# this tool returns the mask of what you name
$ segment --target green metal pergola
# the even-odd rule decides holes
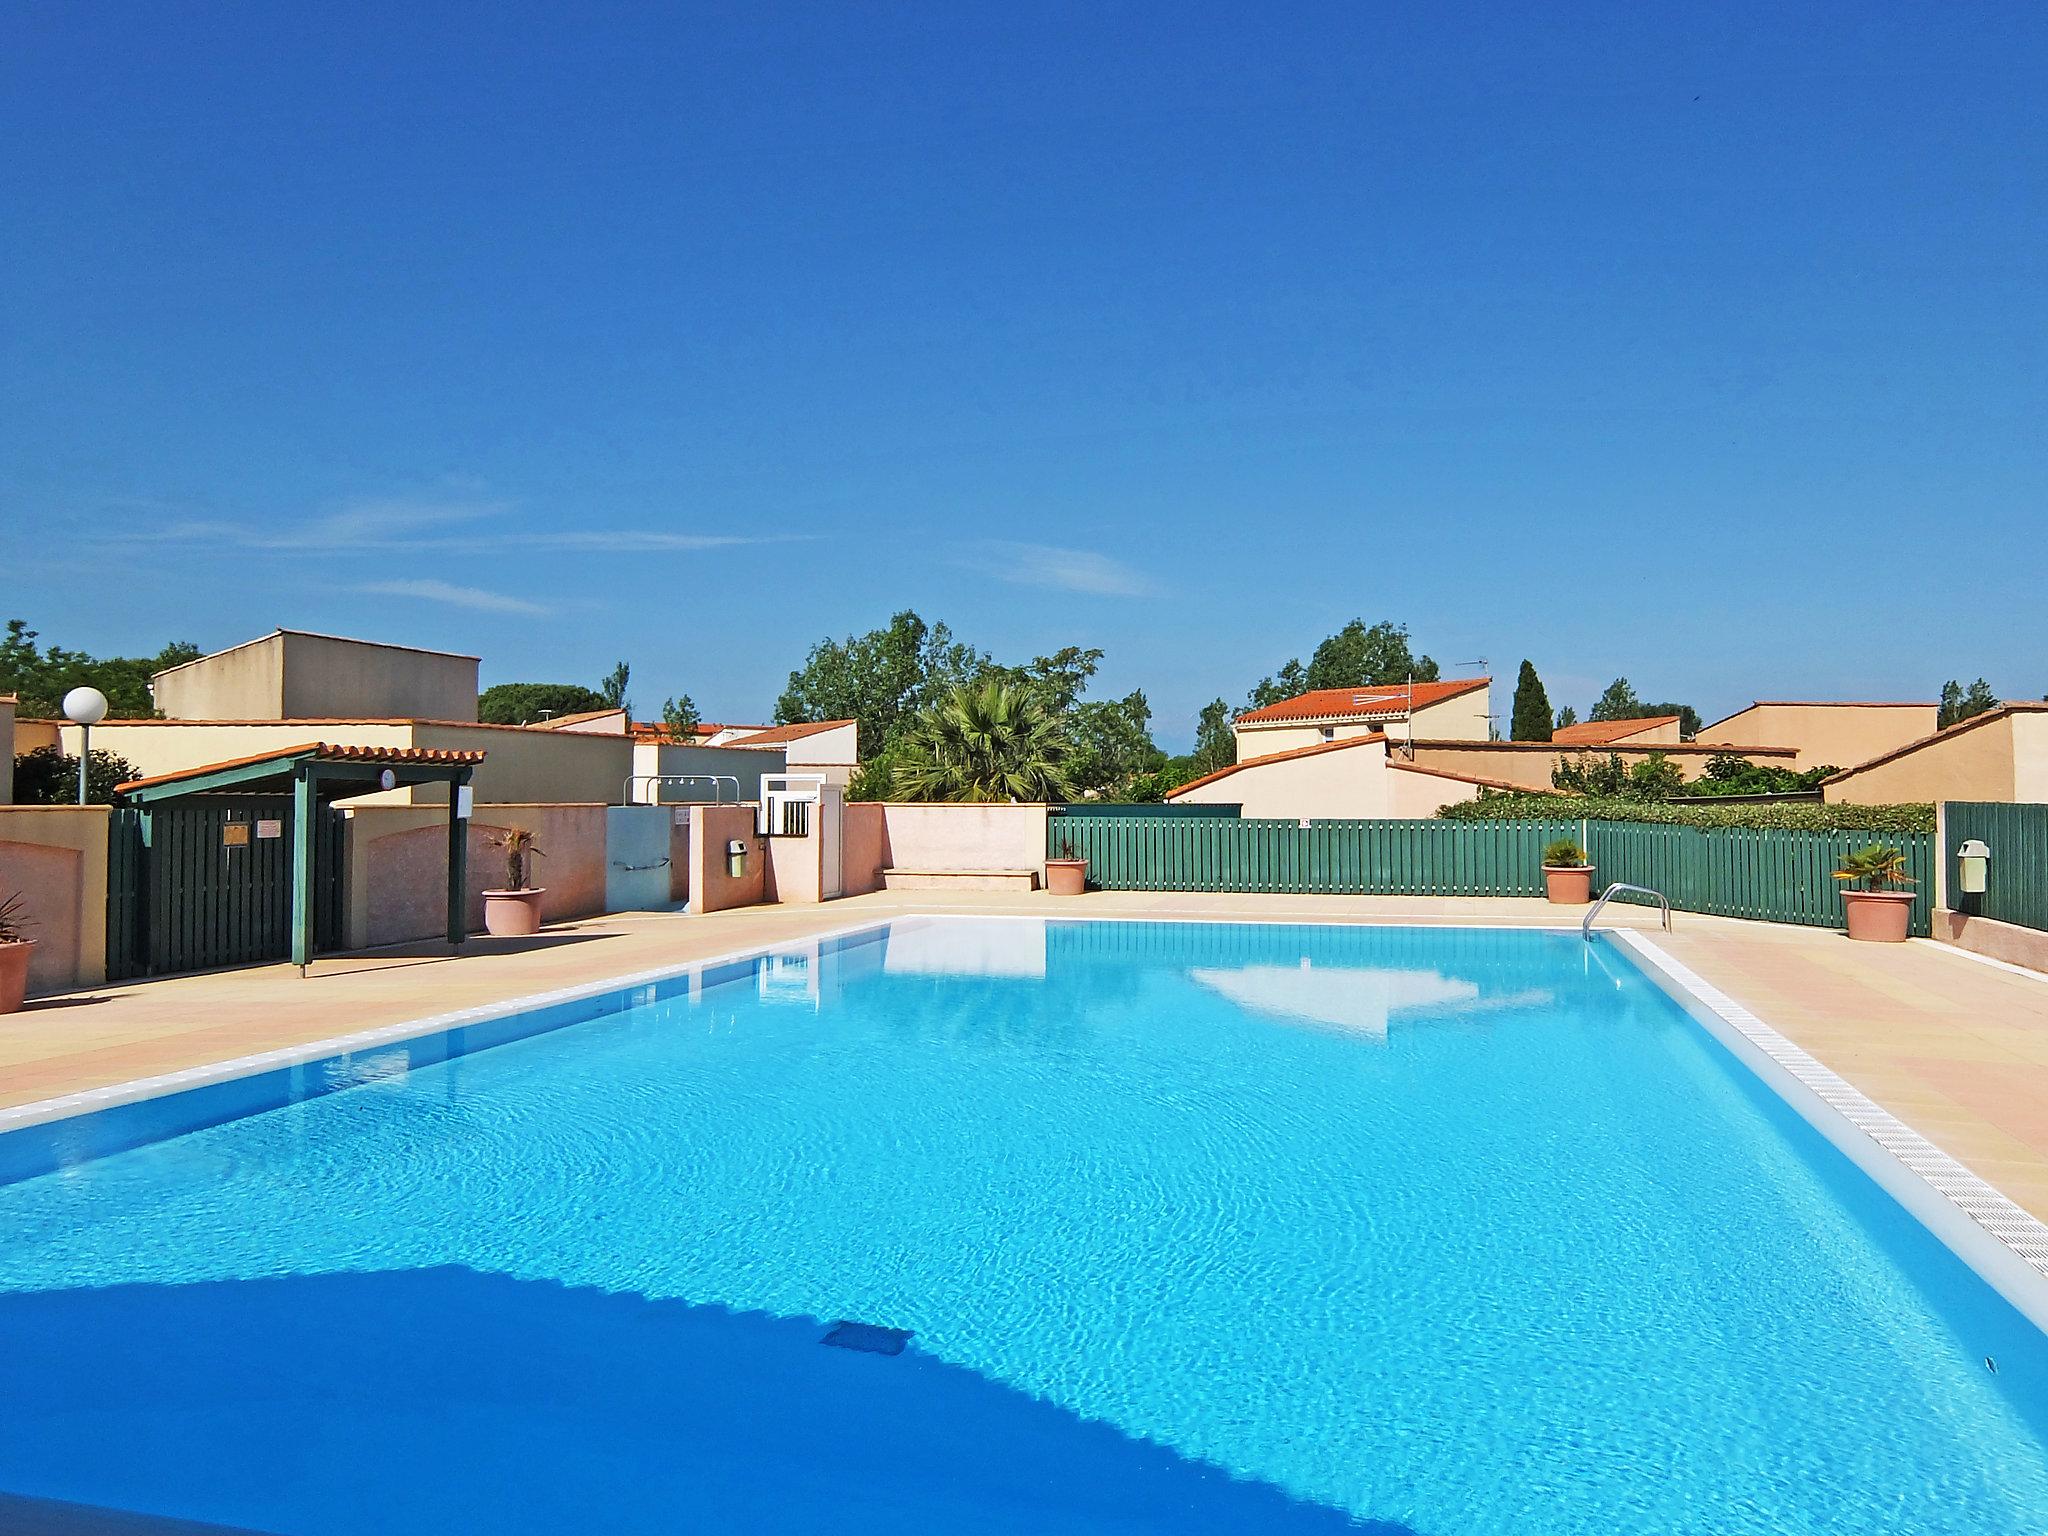
[[[291,961],[304,972],[315,948],[314,817],[320,803],[424,784],[448,785],[447,850],[447,939],[459,947],[466,937],[466,825],[470,811],[468,785],[485,752],[399,747],[338,745],[310,742],[250,757],[201,766],[123,784],[116,790],[117,802],[141,812],[143,847],[151,846],[153,812],[170,804],[200,796],[291,795],[293,807],[292,826]]]

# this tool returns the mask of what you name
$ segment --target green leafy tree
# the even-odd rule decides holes
[[[1619,753],[1609,753],[1604,759],[1585,754],[1559,761],[1553,771],[1553,786],[1567,793],[1653,803],[1668,800],[1684,788],[1683,772],[1664,753],[1653,753],[1632,764],[1626,764]]]
[[[1307,673],[1296,657],[1285,663],[1276,674],[1261,678],[1249,693],[1245,707],[1247,711],[1261,708],[1298,695],[1308,690]]]
[[[1638,719],[1643,717],[1646,712],[1628,680],[1623,676],[1613,681],[1594,704],[1589,718],[1593,722],[1605,722]]]
[[[1578,717],[1575,709],[1567,704],[1558,710],[1555,720],[1555,730],[1562,730],[1578,723]]]
[[[77,801],[78,759],[49,744],[14,758],[14,800],[20,804],[71,804]],[[116,786],[142,777],[129,761],[109,751],[92,749],[87,772],[87,802],[97,804],[111,804]]]
[[[1979,678],[1965,691],[1957,680],[1949,680],[1941,689],[1937,720],[1938,729],[1944,729],[1999,707],[2002,702],[1983,678]]]
[[[1551,740],[1553,735],[1552,714],[1547,694],[1531,662],[1525,659],[1521,665],[1512,705],[1511,738],[1518,741],[1544,742]]]
[[[627,692],[630,676],[630,667],[626,661],[620,660],[599,684],[598,692],[602,701],[601,707],[625,710],[630,715],[631,707]]]
[[[1222,698],[1216,698],[1199,712],[1195,745],[1190,764],[1190,778],[1201,777],[1229,766],[1236,761],[1236,742],[1228,709]]]
[[[983,665],[979,675],[995,677],[1035,692],[1051,713],[1063,714],[1075,708],[1097,670],[1104,653],[1101,649],[1068,646],[1049,657],[1042,656],[1021,667]]]
[[[1138,780],[1154,775],[1167,759],[1149,735],[1151,709],[1141,689],[1117,700],[1080,701],[1062,716],[1071,747],[1066,772],[1072,793],[1112,799],[1123,799]]]
[[[911,721],[901,736],[893,777],[896,793],[905,800],[985,803],[1065,800],[1071,792],[1065,769],[1072,748],[1060,721],[1034,692],[995,677],[956,687]]]
[[[864,762],[884,751],[909,720],[960,686],[980,677],[991,665],[988,656],[954,639],[946,624],[928,624],[912,610],[896,613],[887,626],[842,641],[827,639],[813,646],[799,669],[793,671],[776,707],[776,723],[852,718],[858,722],[859,751]]]
[[[662,708],[662,719],[665,734],[670,741],[678,743],[690,743],[702,721],[692,699],[687,695],[667,698]]]
[[[1680,736],[1687,740],[1696,737],[1702,726],[1701,717],[1692,705],[1673,702],[1661,702],[1643,705],[1643,717],[1678,716]]]
[[[480,722],[496,724],[529,724],[545,718],[584,713],[611,707],[597,691],[580,685],[527,682],[495,684],[480,694],[478,700],[478,718]]]
[[[158,714],[149,687],[152,674],[200,657],[200,648],[189,642],[172,642],[154,656],[101,658],[59,646],[38,647],[38,634],[21,619],[12,619],[0,639],[0,692],[18,695],[17,711],[23,718],[53,718],[61,715],[61,700],[73,687],[94,686],[109,698],[109,718],[149,718]]]
[[[1711,757],[1700,778],[1684,786],[1683,793],[1688,796],[1727,796],[1804,793],[1816,790],[1822,780],[1840,770],[1832,765],[1796,772],[1771,764],[1756,764],[1735,753],[1718,753]]]
[[[1318,645],[1305,672],[1308,690],[1391,684],[1409,681],[1433,681],[1439,678],[1439,668],[1432,658],[1413,654],[1407,626],[1386,621],[1369,626],[1356,617]]]

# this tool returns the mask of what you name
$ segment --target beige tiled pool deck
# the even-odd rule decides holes
[[[821,906],[749,908],[709,915],[621,914],[567,924],[529,941],[476,940],[458,957],[433,944],[320,960],[304,980],[284,965],[117,985],[42,1000],[0,1022],[0,1109],[462,1009],[725,954],[901,914],[944,911],[1079,916],[1133,915],[1288,920],[1561,925],[1580,914],[1532,900],[1510,900],[1103,893],[1059,901],[1043,894],[909,892],[860,897]],[[1677,914],[1674,933],[1655,942],[2038,1217],[2048,1220],[2048,979],[2003,970],[1931,944],[1855,945],[1833,932]],[[1610,907],[1601,921],[1654,931],[1654,913]]]

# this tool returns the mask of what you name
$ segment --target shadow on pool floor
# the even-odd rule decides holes
[[[444,1268],[0,1294],[0,1489],[273,1532],[787,1532],[1278,1533],[1282,1536],[1419,1536],[1403,1524],[1362,1519],[1238,1477],[914,1350],[894,1358],[821,1347],[822,1324]]]

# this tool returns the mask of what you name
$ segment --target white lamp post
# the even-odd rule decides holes
[[[68,691],[61,703],[65,717],[81,727],[81,748],[79,756],[78,804],[87,804],[90,745],[90,728],[105,718],[109,705],[106,696],[95,687],[83,686]]]

